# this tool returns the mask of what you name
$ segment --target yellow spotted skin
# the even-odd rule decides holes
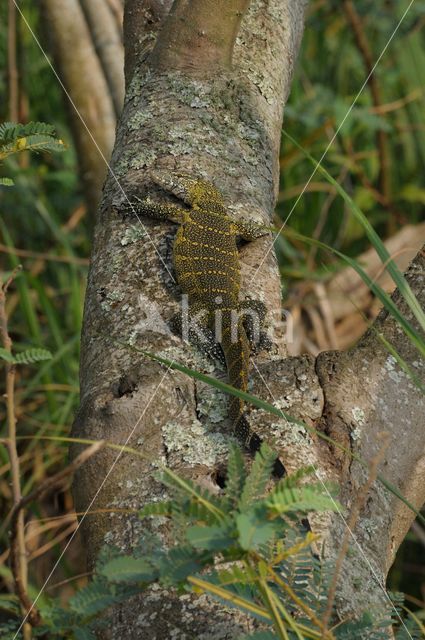
[[[184,175],[151,174],[153,182],[185,203],[186,207],[170,203],[163,204],[149,198],[132,200],[124,208],[124,214],[138,214],[159,219],[170,219],[179,224],[173,248],[173,259],[177,280],[184,293],[188,295],[189,309],[193,311],[206,310],[205,328],[215,332],[217,317],[221,320],[220,342],[224,355],[230,384],[243,391],[247,391],[249,367],[250,346],[244,326],[239,299],[240,291],[240,267],[237,240],[238,235],[249,241],[266,234],[259,225],[235,222],[227,214],[223,197],[213,184]],[[232,395],[230,402],[229,414],[235,434],[252,453],[260,448],[261,440],[251,429],[244,415],[244,402]],[[274,475],[282,476],[285,472],[282,462],[276,461]]]

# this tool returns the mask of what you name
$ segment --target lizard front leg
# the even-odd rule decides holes
[[[170,220],[179,224],[183,223],[187,215],[186,210],[173,203],[159,202],[148,195],[144,198],[140,198],[135,195],[130,195],[120,208],[124,217],[136,217],[141,216],[161,220]]]
[[[242,239],[250,242],[269,234],[269,230],[263,225],[253,221],[247,220],[238,220],[233,222],[236,234],[240,236]]]

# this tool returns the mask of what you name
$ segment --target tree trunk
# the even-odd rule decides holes
[[[145,459],[104,449],[79,472],[73,484],[77,511],[97,511],[82,521],[90,566],[104,542],[128,549],[149,526],[128,513],[165,494],[152,473],[163,462],[193,479],[214,486],[214,470],[225,461],[228,441],[227,405],[214,390],[145,358],[134,346],[211,373],[213,365],[171,333],[167,322],[178,309],[179,294],[170,260],[170,242],[176,233],[174,224],[122,219],[126,193],[152,188],[150,170],[183,173],[211,180],[223,194],[231,216],[269,223],[278,187],[278,159],[283,111],[301,38],[305,3],[299,0],[199,0],[167,2],[156,0],[127,0],[125,18],[126,97],[112,158],[113,175],[108,175],[96,226],[82,336],[81,401],[72,436],[108,440],[137,448]],[[256,359],[253,370],[254,393],[285,407],[289,414],[323,430],[370,461],[376,453],[376,434],[384,428],[393,438],[382,470],[418,507],[423,500],[423,445],[419,436],[425,410],[418,392],[371,331],[351,353],[332,352],[313,357],[286,358],[281,317],[280,282],[271,237],[266,236],[241,248],[243,293],[265,301],[274,352]],[[105,637],[116,638],[235,638],[253,627],[245,615],[203,598],[178,597],[167,591],[153,590],[115,609],[113,621]],[[302,429],[282,420],[271,426],[283,461],[290,472],[310,462],[322,478],[340,482],[342,503],[349,508],[364,477],[363,469]],[[382,581],[412,516],[377,485],[355,531],[366,558]],[[360,611],[363,606],[379,602],[383,593],[360,562],[348,564],[339,606],[341,613]],[[421,363],[390,318],[382,314],[377,325],[419,375]],[[336,554],[341,536],[341,516],[336,514],[312,523],[321,533],[331,556]],[[250,418],[263,439],[271,441],[270,417],[253,410]],[[412,286],[418,289],[423,265],[419,258],[411,275]],[[358,576],[362,578],[362,593],[355,588]],[[403,424],[402,447],[398,425]]]

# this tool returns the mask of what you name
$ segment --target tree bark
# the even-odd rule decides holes
[[[329,352],[320,354],[316,361],[316,369],[325,398],[321,427],[338,441],[344,443],[356,454],[365,460],[372,461],[382,444],[380,435],[385,433],[390,445],[378,470],[419,510],[425,502],[425,445],[423,431],[425,420],[425,401],[423,390],[425,379],[425,362],[392,316],[382,310],[373,326],[353,349],[347,352]],[[343,570],[344,579],[340,581],[339,608],[341,615],[360,611],[367,607],[373,610],[388,601],[378,581],[383,585],[398,548],[410,527],[415,514],[380,484],[374,483],[366,504],[360,515],[355,531],[354,557],[347,558]],[[359,488],[365,480],[365,470],[359,463],[333,451],[334,460],[340,464],[339,482],[341,487],[340,501],[349,508],[354,504]],[[425,255],[424,248],[416,256],[405,276],[423,309],[425,305],[425,290],[423,285],[425,273]],[[341,518],[334,517],[329,534],[331,556],[337,552],[344,524]],[[422,390],[389,353],[382,338],[393,347],[422,385]],[[392,297],[405,316],[420,333],[412,314],[397,290]]]
[[[304,1],[295,0],[252,1],[230,0],[215,3],[211,12],[211,0],[177,0],[168,14],[171,2],[127,0],[124,29],[126,52],[126,97],[112,158],[113,176],[108,176],[97,221],[85,307],[81,367],[81,404],[73,429],[73,436],[130,444],[145,456],[144,460],[105,449],[79,472],[73,485],[77,511],[100,510],[82,521],[91,566],[102,544],[115,544],[127,550],[150,525],[127,513],[165,494],[152,475],[161,462],[200,482],[215,486],[214,470],[225,461],[228,443],[227,402],[214,390],[147,359],[132,347],[141,348],[211,373],[213,365],[170,333],[167,322],[178,309],[179,294],[170,260],[170,243],[176,231],[173,224],[123,219],[121,213],[126,194],[153,189],[149,170],[185,173],[210,180],[223,192],[231,216],[267,223],[273,211],[278,187],[278,159],[282,118],[303,28]],[[286,358],[281,316],[280,279],[269,236],[242,247],[243,293],[265,301],[274,352],[256,359],[252,377],[255,393],[283,406],[288,413],[331,434],[337,440],[370,460],[376,452],[376,433],[384,428],[395,438],[384,464],[385,474],[419,505],[423,499],[423,444],[419,439],[425,411],[417,390],[390,358],[372,331],[348,354],[333,352],[314,357]],[[153,590],[114,610],[113,621],[105,638],[235,638],[253,628],[246,616],[203,598],[179,597],[165,590]],[[313,463],[321,478],[340,481],[342,503],[349,508],[364,473],[360,467],[298,427],[252,410],[251,421],[265,440],[274,439],[289,471]],[[355,529],[367,558],[383,579],[394,553],[413,517],[377,486]],[[357,569],[347,567],[348,577],[338,604],[341,613],[360,611],[364,603],[380,602],[381,591],[362,568],[362,594],[356,592]],[[419,375],[421,364],[390,318],[382,314],[377,325]],[[322,535],[331,556],[336,554],[340,537],[340,515],[334,515],[312,522]],[[394,385],[403,382],[402,403],[396,406]],[[397,427],[403,420],[405,446],[401,447]],[[412,270],[411,283],[417,290],[421,276]],[[424,270],[420,257],[414,268]],[[228,10],[220,28],[218,18]],[[391,414],[384,408],[391,401]]]

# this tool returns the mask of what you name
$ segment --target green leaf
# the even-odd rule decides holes
[[[367,236],[386,268],[412,312],[418,321],[423,330],[425,330],[425,314],[406,279],[390,255],[384,244],[368,220],[352,199],[339,183],[330,175],[324,167],[320,164],[293,138],[285,130],[283,133],[312,163],[315,167],[315,172],[318,171],[332,184],[351,210],[356,219],[360,222]]]
[[[168,468],[165,468],[161,476],[161,481],[168,486],[177,490],[193,500],[198,501],[211,515],[215,520],[220,522],[224,519],[225,515],[220,503],[211,492],[196,485],[188,479],[182,478]]]
[[[158,563],[159,565],[161,581],[166,584],[179,584],[192,574],[195,574],[202,570],[202,565],[193,548],[188,546],[179,546],[171,549],[166,556],[163,556]]]
[[[373,618],[369,612],[364,612],[360,619],[347,621],[338,626],[334,632],[335,636],[339,640],[350,640],[353,638],[376,638],[381,637],[383,638],[388,637],[388,628],[385,635],[373,635],[373,630],[375,626]]]
[[[0,348],[0,359],[4,360],[10,363],[14,363],[15,362],[15,358],[14,357],[10,352],[3,348]]]
[[[139,516],[141,519],[148,516],[165,516],[170,517],[172,514],[174,502],[172,501],[164,501],[160,502],[153,502],[145,505],[139,512]]]
[[[76,615],[75,611],[70,611],[69,609],[65,609],[56,602],[53,601],[43,605],[42,614],[43,621],[50,629],[54,629],[55,631],[72,629],[76,621]]]
[[[0,159],[5,158],[12,154],[27,150],[35,152],[45,151],[52,152],[60,152],[65,151],[66,147],[62,140],[57,137],[54,127],[44,123],[36,123],[32,122],[27,124],[11,123],[3,123],[0,127]]]
[[[239,501],[239,510],[242,511],[251,505],[253,501],[263,496],[266,488],[267,483],[270,479],[274,463],[278,455],[265,443],[263,443],[259,452],[257,452],[250,472],[245,482],[241,497]]]
[[[253,550],[257,549],[268,542],[277,534],[282,534],[285,528],[285,524],[280,520],[267,520],[268,515],[266,509],[259,507],[255,507],[249,511],[238,514],[236,518],[240,546],[245,550]]]
[[[113,585],[105,584],[93,581],[70,598],[69,602],[70,610],[85,617],[89,617],[99,613],[120,600],[120,597],[116,595],[113,589]]]
[[[57,137],[57,133],[55,128],[53,125],[42,122],[30,122],[19,126],[23,126],[23,135],[40,134],[47,135],[53,137]]]
[[[15,139],[21,135],[23,130],[24,125],[18,123],[10,122],[5,122],[0,125],[0,141],[5,142],[9,142]]]
[[[5,349],[0,347],[0,358],[12,364],[29,364],[52,359],[52,354],[48,350],[40,348],[35,348],[27,350],[16,355],[12,354]]]
[[[276,487],[269,497],[265,501],[268,507],[277,514],[281,514],[289,512],[332,511],[337,511],[342,510],[342,506],[330,495],[325,495],[323,491],[323,487],[319,485],[315,486],[309,485],[298,487],[288,487],[282,486]]]
[[[7,143],[12,142],[18,139],[18,138],[37,134],[55,138],[57,137],[55,127],[49,124],[38,122],[31,122],[24,124],[20,123],[7,122],[0,124],[0,142]]]
[[[294,487],[300,485],[300,480],[315,473],[315,468],[312,466],[308,466],[306,467],[302,467],[279,481],[277,487]]]
[[[186,532],[186,536],[189,543],[194,547],[198,549],[209,550],[218,550],[225,549],[235,544],[235,538],[232,534],[232,530],[228,527],[216,526],[205,526],[195,525],[188,528]]]
[[[198,522],[201,521],[208,525],[214,525],[218,520],[215,513],[212,513],[206,504],[195,498],[190,498],[190,499],[183,501],[179,506],[181,512],[185,517],[186,521],[194,521]],[[222,519],[221,517],[219,522],[223,522],[224,515]]]
[[[226,500],[231,507],[236,507],[239,501],[245,482],[247,474],[241,450],[239,446],[232,445],[229,450],[227,469],[227,475],[225,487],[225,492]]]
[[[418,186],[414,184],[407,184],[401,191],[399,195],[402,199],[408,202],[413,203],[418,202],[425,206],[425,189]]]
[[[7,186],[12,186],[14,185],[14,181],[11,178],[5,177],[1,178],[0,179],[0,185]]]
[[[217,583],[223,586],[236,585],[252,585],[257,579],[258,575],[254,569],[249,565],[238,566],[237,564],[233,564],[227,569],[221,570],[217,572]],[[208,576],[211,580],[211,575]]]
[[[66,148],[62,140],[57,139],[43,135],[36,134],[32,135],[26,136],[17,139],[16,150],[19,151],[27,150],[35,152],[45,151],[56,152],[63,152]]]
[[[0,636],[2,640],[15,640],[17,636],[17,630],[20,623],[16,620],[7,620],[5,621],[0,621]]]
[[[102,567],[101,574],[112,582],[151,582],[158,577],[158,571],[144,558],[138,558],[131,556],[121,556],[111,560]]]
[[[14,358],[14,362],[17,364],[30,364],[48,360],[52,358],[51,352],[45,349],[39,348],[33,348],[17,354]]]
[[[8,596],[4,595],[0,597],[0,610],[8,612],[19,616],[21,611],[18,599],[14,596]]]

